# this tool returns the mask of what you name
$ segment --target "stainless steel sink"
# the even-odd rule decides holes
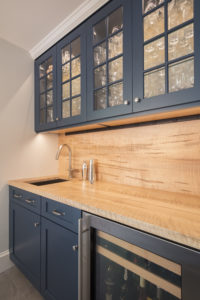
[[[57,178],[58,179],[53,179],[42,181],[35,182],[31,182],[29,183],[37,186],[41,186],[51,184],[63,182],[69,181],[65,179],[61,179]]]

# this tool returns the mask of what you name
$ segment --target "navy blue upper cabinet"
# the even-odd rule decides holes
[[[99,119],[130,113],[132,112],[132,69],[131,24],[131,1],[127,0],[116,0],[111,2],[89,19],[87,23],[87,120]]]
[[[126,115],[133,117],[138,114],[150,114],[155,112],[186,108],[200,105],[200,0],[194,0],[112,0],[94,14],[38,59],[36,61],[35,90],[36,104],[36,131],[42,131],[67,127],[71,125],[89,122],[110,120],[114,117]]]
[[[57,117],[58,119],[57,124],[59,127],[82,122],[86,120],[86,50],[85,25],[79,27],[66,37],[57,44]]]
[[[199,0],[183,0],[179,1],[173,0],[161,0],[157,1],[147,0],[138,0],[134,1],[133,14],[133,112],[139,112],[147,110],[156,109],[177,105],[184,105],[188,103],[195,102],[200,100],[200,19],[200,5]]]
[[[51,129],[56,127],[56,118],[57,114],[56,107],[56,53],[56,48],[55,46],[49,50],[39,58],[35,62],[35,131],[39,131]]]

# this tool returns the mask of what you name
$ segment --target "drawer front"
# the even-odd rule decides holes
[[[40,196],[23,190],[14,187],[10,187],[9,192],[10,200],[21,205],[30,210],[39,214],[40,214],[41,209],[40,207],[41,205]]]
[[[71,230],[77,233],[78,231],[78,220],[81,216],[81,210],[72,207],[46,198],[42,198],[42,216],[43,216],[53,221],[58,224],[62,225],[62,226]]]

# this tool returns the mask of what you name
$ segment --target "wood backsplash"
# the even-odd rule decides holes
[[[84,160],[95,159],[97,162],[97,179],[103,181],[164,190],[189,194],[200,195],[200,119],[195,120],[174,122],[144,126],[97,132],[91,132],[66,136],[63,134],[59,134],[59,143],[65,143],[69,144],[72,150],[72,165],[75,177],[81,177],[81,168]],[[66,153],[63,152],[60,159],[59,168],[60,174],[66,174]]]

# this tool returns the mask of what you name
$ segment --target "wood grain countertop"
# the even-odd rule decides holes
[[[8,181],[10,185],[25,190],[80,209],[132,227],[197,249],[200,250],[200,197],[178,193],[173,193],[165,191],[142,188],[97,181],[93,185],[88,182],[81,181],[77,179],[73,179],[69,181],[41,186],[37,186],[30,184],[30,182],[49,179],[58,178],[58,176],[53,176],[49,177],[35,178]]]

